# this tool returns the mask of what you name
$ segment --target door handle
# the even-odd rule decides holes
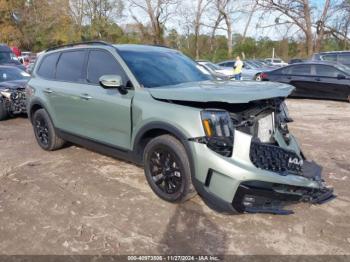
[[[79,96],[81,97],[80,98],[85,100],[89,100],[93,98],[87,94],[83,94]]]
[[[47,88],[42,91],[48,94],[50,94],[54,92],[49,88]]]
[[[293,78],[290,76],[288,76],[287,79],[289,79],[289,80]]]
[[[321,81],[321,79],[317,77],[317,78],[314,79],[317,81]]]

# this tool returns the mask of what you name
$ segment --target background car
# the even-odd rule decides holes
[[[15,67],[4,66],[0,66],[0,120],[4,120],[11,116],[18,114],[26,113],[26,103],[25,88],[26,84],[30,77],[30,75],[23,71]]]
[[[335,51],[331,52],[326,52],[318,53],[313,55],[312,60],[326,61],[337,62],[345,65],[350,66],[350,51]]]
[[[244,67],[243,65],[242,74],[242,80],[261,80],[260,77],[261,72],[266,72],[271,70],[275,68],[270,66],[265,65],[259,61],[251,60],[245,60],[247,61],[243,61]],[[233,60],[229,60],[218,63],[217,65],[225,68],[232,71],[235,61]]]
[[[228,78],[232,78],[234,76],[233,73],[233,67],[231,68],[227,68],[219,66],[218,65],[213,63],[209,61],[200,60],[196,62],[203,66],[211,71],[213,71],[221,75],[224,75],[230,77]]]
[[[275,81],[290,84],[296,87],[295,91],[292,94],[292,96],[303,97],[319,98],[343,100],[350,101],[350,67],[341,64],[321,61],[318,62],[314,61],[294,64],[273,71],[261,73],[262,81]]]
[[[19,62],[17,58],[12,51],[7,45],[1,44],[0,45],[0,65],[13,66],[14,66],[24,71],[26,68]]]
[[[223,68],[220,67],[210,62],[206,61],[197,61],[197,63],[201,68],[202,69],[206,71],[203,73],[207,73],[211,75],[218,80],[229,80],[233,78],[232,70],[229,71],[231,72],[226,72],[227,70],[224,69],[225,71],[225,73],[222,72]]]
[[[201,71],[205,74],[208,74],[214,77],[215,79],[220,80],[231,80],[232,78],[232,76],[223,74],[215,71],[212,68],[201,62],[197,62],[198,66],[199,66]]]
[[[288,65],[288,63],[284,62],[282,59],[278,58],[267,58],[264,60],[268,62],[272,65],[282,67]]]

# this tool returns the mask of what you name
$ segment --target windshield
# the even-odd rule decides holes
[[[30,75],[23,71],[14,67],[15,68],[0,68],[0,82],[11,81],[18,80],[22,80],[29,79]]]
[[[215,71],[216,70],[221,70],[223,69],[219,66],[212,63],[208,63],[210,62],[206,63],[206,65],[210,68]]]
[[[245,61],[244,63],[248,65],[253,69],[255,69],[260,68],[258,67],[260,66],[255,63],[251,61]]]
[[[137,79],[144,87],[151,88],[163,86],[176,85],[189,82],[195,82],[208,80],[213,78],[211,76],[203,73],[199,66],[193,61],[180,53],[169,50],[168,52],[164,51],[139,51],[119,50],[120,54],[130,69]]]

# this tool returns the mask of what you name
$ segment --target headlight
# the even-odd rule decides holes
[[[279,109],[280,119],[282,122],[286,123],[293,122],[293,120],[289,115],[289,111],[285,102],[282,102],[280,105]]]
[[[9,99],[10,99],[12,93],[9,89],[5,89],[5,90],[0,91],[0,94]]]
[[[206,136],[204,140],[208,147],[209,148],[217,153],[227,157],[231,156],[232,152],[233,144],[234,128],[229,113],[226,111],[211,109],[213,110],[205,110],[201,112],[202,123]]]
[[[277,116],[277,120],[279,129],[283,137],[283,138],[287,144],[288,146],[290,142],[290,136],[288,127],[288,123],[293,122],[293,119],[289,116],[289,112],[285,102],[282,102],[279,107],[278,113]]]
[[[217,110],[206,110],[201,112],[201,114],[202,122],[205,133],[207,137],[232,137],[234,128],[229,114],[227,111]]]

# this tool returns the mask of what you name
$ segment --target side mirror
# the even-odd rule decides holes
[[[338,74],[337,77],[338,80],[346,79],[346,76],[342,74]]]
[[[118,88],[118,89],[121,94],[125,94],[127,93],[127,89],[123,84],[123,83],[122,79],[120,75],[104,75],[100,77],[99,82],[102,87],[106,89],[114,88]]]

